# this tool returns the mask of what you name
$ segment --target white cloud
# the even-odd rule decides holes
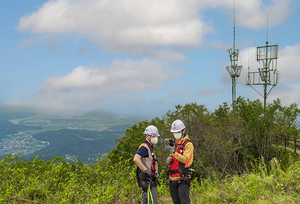
[[[265,1],[257,0],[253,0],[249,1],[236,1],[236,20],[237,24],[242,26],[251,28],[253,29],[266,28],[267,24],[267,15],[269,15],[269,26],[271,27],[281,23],[292,15],[294,8],[293,10],[292,4],[293,0],[284,0],[286,1],[278,0]]]
[[[280,76],[280,82],[288,82],[286,81],[293,82],[299,82],[300,80],[299,75],[300,77],[300,43],[299,43],[292,46],[288,46],[284,48],[279,51],[278,68]]]
[[[129,61],[116,60],[108,67],[92,68],[90,67],[80,66],[76,68],[70,73],[64,76],[57,76],[51,77],[43,84],[38,92],[30,96],[31,102],[42,109],[61,110],[67,110],[87,108],[95,108],[107,101],[130,101],[132,96],[136,96],[141,93],[152,93],[158,90],[167,83],[172,80],[174,80],[182,74],[182,69],[178,68],[170,68],[167,63],[146,59],[138,61],[127,60]]]
[[[47,2],[39,9],[35,12],[27,14],[20,19],[17,29],[21,32],[28,32],[32,34],[40,34],[61,35],[71,33],[76,33],[83,37],[87,37],[109,51],[120,52],[131,52],[136,53],[143,47],[177,46],[188,47],[201,46],[203,37],[213,30],[210,23],[202,19],[201,13],[207,9],[218,9],[232,19],[232,0],[206,0],[200,1],[192,0],[188,1],[184,0],[170,0],[166,1],[156,0],[62,0],[52,0]],[[245,1],[236,1],[236,20],[238,25],[256,29],[261,28],[266,26],[266,15],[275,13],[276,15],[270,17],[269,26],[281,23],[293,13],[292,4],[292,0],[285,1],[277,0],[266,1],[254,0],[249,0]]]
[[[288,106],[293,103],[297,103],[299,106],[300,102],[300,96],[299,91],[300,87],[300,83],[292,84],[287,83],[283,83],[281,84],[280,84],[273,89],[271,93],[268,97],[268,102],[270,102],[278,98],[281,100],[283,105]]]
[[[75,32],[87,37],[109,50],[132,48],[136,46],[160,46],[164,45],[187,46],[193,46],[198,43],[206,29],[206,25],[199,19],[197,8],[193,2],[186,3],[185,1],[179,0],[162,1],[156,0],[146,1],[134,0],[130,1],[122,0],[81,0],[77,1],[65,0],[59,0],[55,1],[50,1],[46,3],[36,12],[23,16],[20,20],[18,27],[19,32],[29,32],[32,34],[41,34],[45,33],[62,34]]]
[[[248,0],[246,1],[235,1],[235,14],[236,18],[235,18],[237,26],[241,26],[253,29],[265,28],[267,24],[267,15],[269,15],[269,26],[271,27],[279,24],[288,19],[293,13],[295,9],[294,4],[295,0],[284,0],[286,1],[278,0]],[[233,0],[213,0],[209,1],[201,1],[202,8],[220,9],[228,18],[232,19],[233,13]]]

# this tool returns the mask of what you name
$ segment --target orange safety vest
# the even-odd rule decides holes
[[[183,174],[187,174],[190,166],[192,165],[193,161],[193,153],[187,163],[184,164],[180,162],[175,158],[172,155],[172,160],[173,160],[169,167],[170,169],[168,172],[171,177],[182,177],[186,176]],[[177,145],[179,146],[175,148],[175,151],[180,154],[183,155],[183,154],[185,150],[185,145],[189,142],[191,141],[187,140],[183,142],[180,142],[182,143]]]

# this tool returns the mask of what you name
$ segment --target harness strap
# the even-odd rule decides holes
[[[157,158],[155,158],[155,156],[153,155],[155,155],[153,150],[151,146],[148,142],[142,142],[145,143],[147,145],[151,153],[153,160],[151,164],[151,174],[154,175],[155,174],[155,170],[156,162],[158,162]]]
[[[177,170],[170,170],[169,168],[168,173],[171,174],[177,174],[175,173],[185,174],[189,173],[190,167],[186,168]]]
[[[142,142],[146,144],[147,144],[148,147],[151,153],[152,157],[154,161],[158,161],[154,156],[154,152],[151,146],[148,142]]]
[[[189,173],[184,171],[187,169],[188,171],[188,168],[184,168],[184,163],[183,163],[179,161],[179,168],[178,173],[180,173],[180,176],[181,178],[185,176],[183,174]],[[180,152],[182,152],[182,151],[185,147],[185,145],[189,142],[191,141],[187,140],[180,146]]]
[[[185,168],[184,163],[183,163],[179,161],[179,170],[170,170],[169,168],[168,173],[170,174],[174,174],[179,173],[181,178],[182,178],[187,174],[189,173],[190,167]],[[184,141],[182,144],[179,145],[180,154],[183,154],[183,149],[184,151],[185,145],[189,142],[191,141],[189,140]]]

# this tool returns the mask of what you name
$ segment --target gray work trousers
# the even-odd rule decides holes
[[[149,195],[149,204],[157,204],[158,203],[157,188],[158,187],[152,187],[151,190],[152,195],[153,199],[153,203],[152,202],[151,195]],[[147,191],[144,192],[143,190],[142,195],[142,199],[141,204],[148,204],[148,197],[147,193],[148,195]]]
[[[169,186],[172,199],[174,204],[190,204],[190,200],[189,195],[190,187],[186,182],[182,181],[170,181],[170,182]]]

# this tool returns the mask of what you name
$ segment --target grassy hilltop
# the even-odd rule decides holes
[[[191,189],[191,197],[192,203],[285,203],[300,203],[300,160],[298,155],[289,152],[281,147],[285,145],[277,141],[277,136],[281,134],[288,134],[299,138],[299,128],[295,122],[299,115],[300,111],[295,103],[285,108],[278,99],[264,109],[260,101],[251,101],[238,98],[234,111],[225,103],[213,112],[209,112],[204,106],[193,103],[183,106],[177,105],[174,111],[169,111],[161,118],[155,118],[150,121],[143,121],[134,124],[126,130],[124,136],[116,140],[117,144],[106,156],[84,163],[80,160],[73,159],[73,162],[68,162],[65,157],[59,157],[55,156],[46,162],[37,157],[32,161],[20,160],[19,156],[6,156],[0,162],[0,203],[7,203],[131,203],[141,203],[141,194],[136,182],[135,173],[136,167],[132,159],[140,142],[144,140],[143,129],[150,124],[155,125],[160,130],[161,140],[155,147],[158,156],[161,187],[158,188],[159,203],[172,203],[169,192],[167,178],[167,165],[165,161],[168,154],[162,141],[166,138],[171,138],[170,127],[171,123],[178,118],[184,121],[187,132],[195,147],[194,168],[196,172]]]
[[[99,160],[97,164],[85,164],[77,161],[77,163],[69,163],[58,157],[53,157],[51,161],[45,162],[37,158],[32,162],[19,161],[17,157],[7,157],[1,160],[0,176],[1,180],[0,191],[0,203],[98,203],[115,203],[138,204],[141,200],[141,196],[140,189],[138,189],[135,177],[135,167],[129,164],[129,160],[112,165],[107,159]],[[262,161],[250,172],[245,173],[241,175],[235,175],[229,176],[221,180],[215,177],[203,178],[196,178],[193,182],[190,193],[192,204],[238,203],[269,204],[296,203],[300,203],[299,187],[300,189],[300,162],[290,156],[289,167],[284,170],[274,158],[269,167]],[[158,187],[159,203],[168,204],[172,203],[169,191],[165,172],[161,172],[161,176],[160,180],[161,186]]]

